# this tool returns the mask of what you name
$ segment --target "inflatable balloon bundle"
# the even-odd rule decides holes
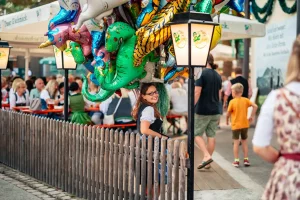
[[[170,80],[180,75],[184,75],[188,69],[176,66],[174,49],[171,38],[171,34],[170,27],[166,25],[172,21],[174,14],[188,11],[190,4],[190,0],[91,0],[86,2],[77,0],[59,0],[60,8],[60,12],[49,22],[48,31],[45,35],[48,36],[48,40],[40,45],[40,48],[54,45],[62,51],[67,49],[71,51],[76,63],[80,64],[84,64],[89,73],[87,77],[84,76],[83,93],[87,99],[96,102],[101,102],[105,100],[121,88],[133,89],[138,87],[141,82],[161,82]],[[194,7],[195,11],[199,12],[210,13],[214,15],[218,14],[225,5],[234,5],[240,1],[228,0],[199,0]],[[97,94],[93,95],[88,92],[88,79],[101,87],[101,89]],[[219,25],[215,30],[211,47],[212,50],[217,44],[221,37],[221,28]],[[167,55],[167,59],[161,71],[158,72],[156,66],[163,52]],[[157,74],[161,77],[155,78],[153,74]]]

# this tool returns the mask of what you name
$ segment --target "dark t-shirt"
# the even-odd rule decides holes
[[[195,85],[198,86],[202,87],[202,89],[201,94],[196,106],[195,113],[199,114],[200,115],[213,115],[220,114],[220,112],[218,108],[219,104],[219,90],[221,89],[222,85],[222,81],[220,75],[214,70],[213,69],[205,68],[202,73],[200,78],[196,81]]]

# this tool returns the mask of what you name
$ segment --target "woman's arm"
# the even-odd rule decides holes
[[[10,109],[11,109],[16,106],[16,101],[15,94],[13,93],[9,93],[9,97]]]
[[[154,131],[149,128],[151,124],[150,122],[145,120],[141,120],[140,129],[141,133],[149,136],[150,135],[154,137],[156,137],[156,136],[160,138],[163,136],[159,133]]]
[[[262,147],[256,146],[253,147],[254,152],[267,162],[274,163],[278,160],[280,154],[278,150],[277,150],[271,146]]]

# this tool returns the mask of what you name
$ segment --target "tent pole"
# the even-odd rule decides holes
[[[248,81],[249,77],[249,55],[250,43],[250,39],[244,39],[244,51],[243,68],[243,77],[247,79]],[[250,11],[249,0],[245,0],[244,9],[245,13],[245,17],[246,19],[250,19]]]
[[[28,76],[29,67],[30,59],[30,53],[28,48],[26,49],[25,50],[25,58],[24,56],[25,60],[25,81],[28,80],[29,77]]]

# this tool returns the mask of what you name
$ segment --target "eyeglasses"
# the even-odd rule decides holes
[[[158,94],[158,91],[152,91],[154,92],[146,93],[146,95],[153,96],[156,94]]]

